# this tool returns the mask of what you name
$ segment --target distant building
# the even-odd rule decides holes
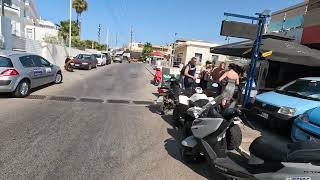
[[[218,46],[218,44],[216,44],[204,41],[198,40],[190,40],[178,39],[180,40],[176,40],[174,51],[175,56],[174,59],[173,65],[175,66],[179,66],[181,64],[186,64],[190,61],[192,57],[196,57],[198,60],[198,65],[204,65],[206,61],[226,61],[228,57],[224,55],[214,54],[210,52],[210,48],[213,47]]]
[[[153,53],[154,52],[160,52],[164,55],[166,56],[170,56],[172,50],[171,46],[165,45],[158,45],[152,44]],[[129,43],[127,47],[129,50],[131,47],[131,51],[133,52],[140,53],[142,52],[144,47],[144,43],[138,43],[134,42],[131,44]]]

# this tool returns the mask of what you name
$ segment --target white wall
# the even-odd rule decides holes
[[[43,40],[47,37],[56,37],[58,40],[58,30],[51,28],[42,27],[29,25],[26,25],[25,32],[26,38],[27,38],[39,41],[45,41]],[[28,29],[32,30],[32,34],[31,35],[28,33]]]
[[[68,47],[57,45],[50,44],[42,42],[42,56],[51,62],[62,67],[64,64],[65,60],[68,55]],[[75,49],[72,48],[71,51],[71,56],[73,56],[73,57],[81,53],[88,53],[88,52]]]

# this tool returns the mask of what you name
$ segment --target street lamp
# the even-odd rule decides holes
[[[72,0],[70,0],[70,10],[69,14],[70,12],[69,16],[70,20],[69,18],[69,50],[68,55],[71,56],[71,44],[72,32],[72,28],[71,30],[72,26]]]

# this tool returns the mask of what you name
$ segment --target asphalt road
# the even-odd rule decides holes
[[[1,96],[0,121],[0,179],[109,179],[124,179],[128,180],[139,179],[188,179],[192,180],[201,179],[223,179],[214,174],[206,164],[188,164],[181,161],[175,138],[178,133],[171,126],[171,116],[162,117],[157,114],[155,105],[148,105],[157,98],[152,94],[157,89],[149,83],[152,77],[143,64],[113,64],[109,66],[101,67],[96,70],[86,71],[77,71],[73,73],[64,72],[65,79],[63,84],[50,86],[38,89],[27,99],[15,99]]]

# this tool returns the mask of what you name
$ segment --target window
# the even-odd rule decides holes
[[[27,34],[27,38],[32,39],[34,39],[33,34],[33,29],[27,28],[26,31]]]
[[[33,61],[36,67],[43,67],[40,57],[41,56],[34,56],[36,55],[32,56]]]
[[[51,65],[51,63],[45,59],[41,57],[40,58],[42,66],[46,67],[50,67]]]
[[[219,60],[219,56],[217,55],[212,55],[212,61],[214,62]]]
[[[35,67],[35,65],[31,56],[22,56],[24,57],[20,57],[19,59],[22,65],[27,68],[28,67]]]
[[[0,67],[13,67],[13,65],[10,59],[9,58],[1,57],[0,58]]]
[[[201,62],[202,60],[202,54],[200,53],[195,53],[195,57],[197,58],[198,62]]]

